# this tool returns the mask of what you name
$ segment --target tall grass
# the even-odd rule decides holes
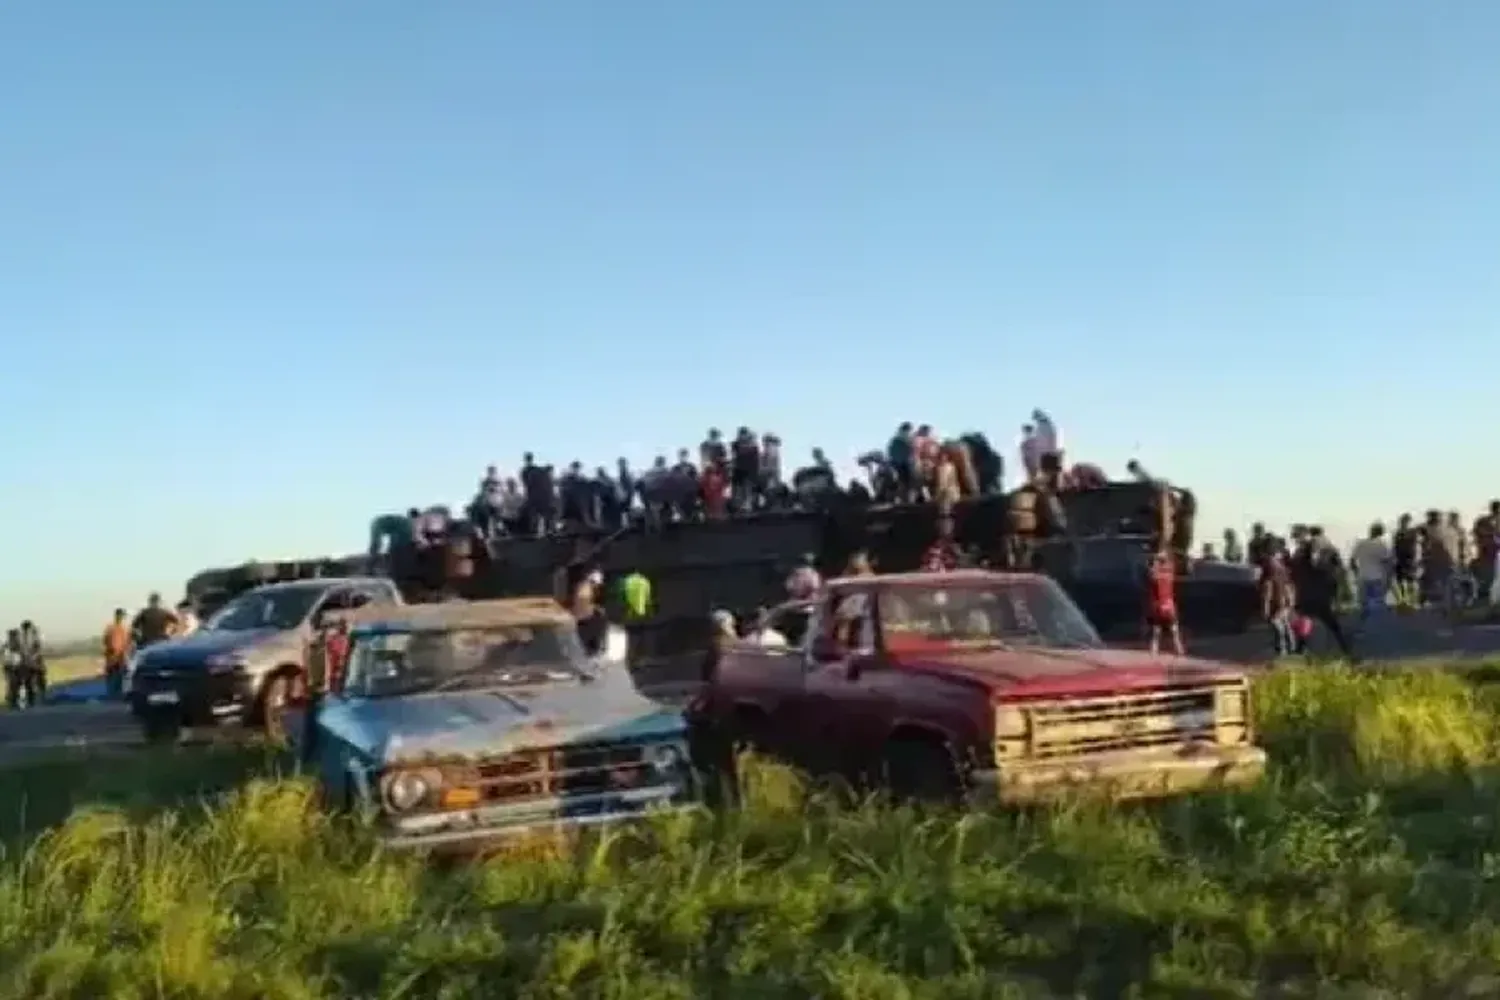
[[[197,784],[179,755],[147,760],[91,786],[114,805],[77,807],[61,825],[17,833],[0,866],[0,995],[33,998],[596,997],[665,998],[941,998],[1342,996],[1457,997],[1500,993],[1500,807],[1495,776],[1499,714],[1495,697],[1458,677],[1435,672],[1364,675],[1332,668],[1277,671],[1258,682],[1257,722],[1276,763],[1260,788],[1125,809],[1085,802],[1026,812],[929,813],[878,804],[841,809],[778,764],[752,762],[747,808],[724,816],[690,814],[587,838],[573,846],[543,844],[454,870],[380,852],[362,829],[314,810],[307,785],[254,760],[204,763],[230,775],[239,766],[262,772],[210,804],[152,805]],[[63,776],[51,771],[34,785],[0,785],[9,809],[35,797],[38,822],[73,806],[50,797]]]

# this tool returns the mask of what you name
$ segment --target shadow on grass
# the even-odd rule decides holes
[[[93,805],[122,809],[133,818],[144,819],[164,810],[188,806],[239,786],[254,776],[277,776],[290,766],[280,754],[260,747],[175,747],[116,753],[82,753],[0,770],[0,842],[23,841],[62,821],[77,808]]]

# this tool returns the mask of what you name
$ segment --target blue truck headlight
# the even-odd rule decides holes
[[[663,743],[649,747],[644,757],[649,766],[659,774],[669,774],[677,771],[683,766],[686,757],[682,749],[676,744]]]
[[[428,769],[392,771],[383,776],[381,782],[382,796],[387,806],[394,812],[407,812],[422,806],[438,789],[443,784],[440,772]]]

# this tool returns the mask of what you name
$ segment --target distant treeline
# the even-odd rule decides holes
[[[80,638],[58,641],[47,641],[46,650],[48,656],[58,658],[94,654],[100,654],[100,639],[93,637],[88,638]]]

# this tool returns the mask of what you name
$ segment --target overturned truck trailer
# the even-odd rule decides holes
[[[644,620],[630,623],[633,659],[665,663],[705,650],[710,640],[709,612],[723,607],[740,615],[783,600],[786,573],[809,554],[826,576],[841,573],[854,552],[867,551],[881,572],[913,570],[936,535],[939,513],[933,504],[862,507],[836,494],[823,510],[767,511],[752,516],[662,525],[653,531],[637,525],[615,532],[583,531],[538,538],[505,538],[485,546],[460,533],[443,548],[393,554],[389,571],[410,601],[445,592],[476,599],[550,594],[562,598],[585,569],[599,568],[609,581],[638,570],[653,582],[653,612]],[[957,540],[992,564],[1041,569],[1059,579],[1107,636],[1135,627],[1141,605],[1139,572],[1146,554],[1163,539],[1180,555],[1184,571],[1179,594],[1187,629],[1198,633],[1244,631],[1257,615],[1253,576],[1242,567],[1197,568],[1185,557],[1192,544],[1196,505],[1191,492],[1131,482],[1046,496],[1029,489],[961,501],[952,512]],[[255,564],[200,573],[188,582],[188,597],[210,608],[259,583],[364,571],[364,558],[352,557]]]

